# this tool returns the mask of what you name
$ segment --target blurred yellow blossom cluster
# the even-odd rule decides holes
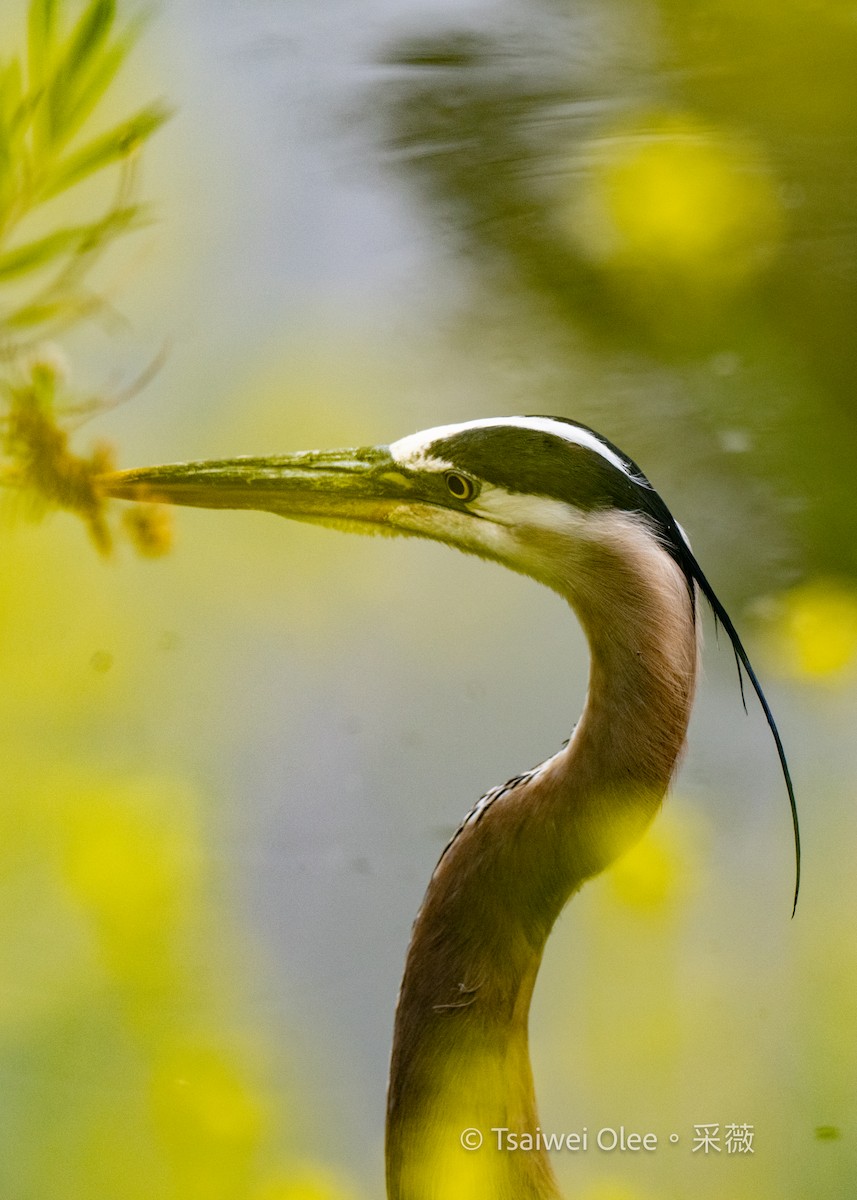
[[[0,939],[0,1071],[13,1081],[3,1087],[7,1124],[0,1155],[0,1190],[4,1196],[61,1195],[71,1200],[157,1197],[164,1200],[348,1200],[352,1193],[331,1175],[296,1161],[288,1139],[289,1101],[271,1077],[276,1056],[264,1030],[249,1027],[242,1016],[239,980],[246,976],[247,950],[241,950],[228,913],[215,897],[203,799],[191,783],[173,773],[119,771],[82,750],[87,740],[72,732],[108,706],[117,722],[137,691],[134,680],[141,660],[133,629],[120,617],[106,624],[98,601],[88,608],[87,575],[62,537],[42,542],[37,560],[31,557],[24,530],[4,536],[4,570],[0,599],[3,632],[0,684],[5,767],[0,785]],[[75,591],[82,617],[71,630],[50,619],[65,603],[51,581],[60,578]],[[92,646],[110,644],[117,661],[95,669]],[[65,660],[65,670],[50,670],[50,660]]]
[[[815,579],[799,585],[780,596],[771,607],[767,624],[768,652],[772,668],[793,678],[828,685],[843,683],[853,679],[857,660],[857,590],[847,582],[831,579]]]
[[[114,468],[112,446],[98,441],[87,454],[73,450],[69,426],[81,415],[97,411],[103,405],[97,400],[77,406],[68,400],[64,408],[61,398],[67,389],[62,363],[50,347],[43,347],[16,364],[5,380],[0,377],[0,396],[6,400],[5,428],[0,439],[0,452],[9,460],[0,478],[7,488],[11,512],[24,512],[31,519],[39,519],[52,509],[62,509],[73,513],[83,521],[99,553],[106,555],[111,552],[114,536],[108,518],[107,503],[99,487],[99,477]],[[141,556],[157,557],[170,551],[172,543],[172,521],[164,506],[142,499],[125,509],[120,529]]]
[[[652,117],[599,138],[580,152],[591,157],[581,210],[583,224],[574,223],[579,239],[592,256],[604,262],[653,271],[670,271],[674,276],[695,279],[704,276],[703,284],[730,285],[756,270],[768,257],[781,232],[782,216],[773,181],[760,162],[760,153],[718,132],[710,131],[692,119],[672,114]]]
[[[669,323],[689,300],[718,309],[744,283],[753,279],[774,255],[784,230],[784,213],[773,176],[764,163],[760,149],[722,131],[706,127],[695,118],[675,113],[644,114],[578,148],[576,160],[586,168],[579,174],[568,212],[568,234],[584,257],[604,269],[613,281],[617,297],[648,324]]]
[[[659,821],[647,832],[646,836],[617,861],[608,875],[609,891],[614,902],[628,910],[659,917],[672,910],[678,902],[686,900],[692,885],[696,853],[694,841],[674,817],[669,822]]]

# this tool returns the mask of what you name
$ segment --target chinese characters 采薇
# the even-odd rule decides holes
[[[694,1126],[694,1138],[692,1153],[700,1152],[704,1154],[720,1153],[725,1146],[726,1154],[743,1154],[754,1153],[754,1126],[746,1123],[734,1123],[725,1125],[725,1133],[721,1136],[719,1124],[698,1124]]]

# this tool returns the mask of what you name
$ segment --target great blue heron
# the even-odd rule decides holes
[[[415,924],[397,1008],[387,1112],[387,1185],[389,1200],[546,1200],[560,1195],[543,1145],[524,1153],[505,1152],[490,1140],[477,1152],[474,1144],[500,1128],[534,1135],[538,1128],[526,1032],[530,1001],[546,938],[569,897],[638,839],[659,809],[684,743],[694,694],[699,642],[698,592],[707,599],[731,640],[739,664],[757,693],[776,743],[791,803],[796,853],[795,904],[799,880],[799,836],[793,789],[777,727],[735,628],[703,574],[681,529],[640,469],[613,444],[583,425],[562,418],[535,416],[478,420],[428,429],[382,447],[158,466],[112,474],[103,483],[108,495],[204,507],[257,509],[362,533],[408,534],[429,538],[501,563],[558,591],[574,609],[588,638],[592,662],[584,710],[568,743],[551,758],[484,796],[466,817],[440,858]]]

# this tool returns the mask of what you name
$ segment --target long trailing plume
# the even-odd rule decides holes
[[[801,849],[799,820],[793,782],[781,737],[770,706],[742,641],[727,611],[715,592],[683,537],[683,549],[689,573],[696,582],[711,608],[716,620],[725,631],[731,642],[737,665],[742,698],[746,712],[742,671],[745,671],[760,704],[775,744],[788,795],[792,820],[795,856],[795,881],[792,916],[795,915],[800,886],[801,870]]]

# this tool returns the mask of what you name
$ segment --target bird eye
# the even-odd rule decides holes
[[[446,473],[445,478],[448,489],[452,496],[459,500],[466,502],[472,499],[475,494],[476,488],[472,481],[467,477],[456,472],[451,471]]]

